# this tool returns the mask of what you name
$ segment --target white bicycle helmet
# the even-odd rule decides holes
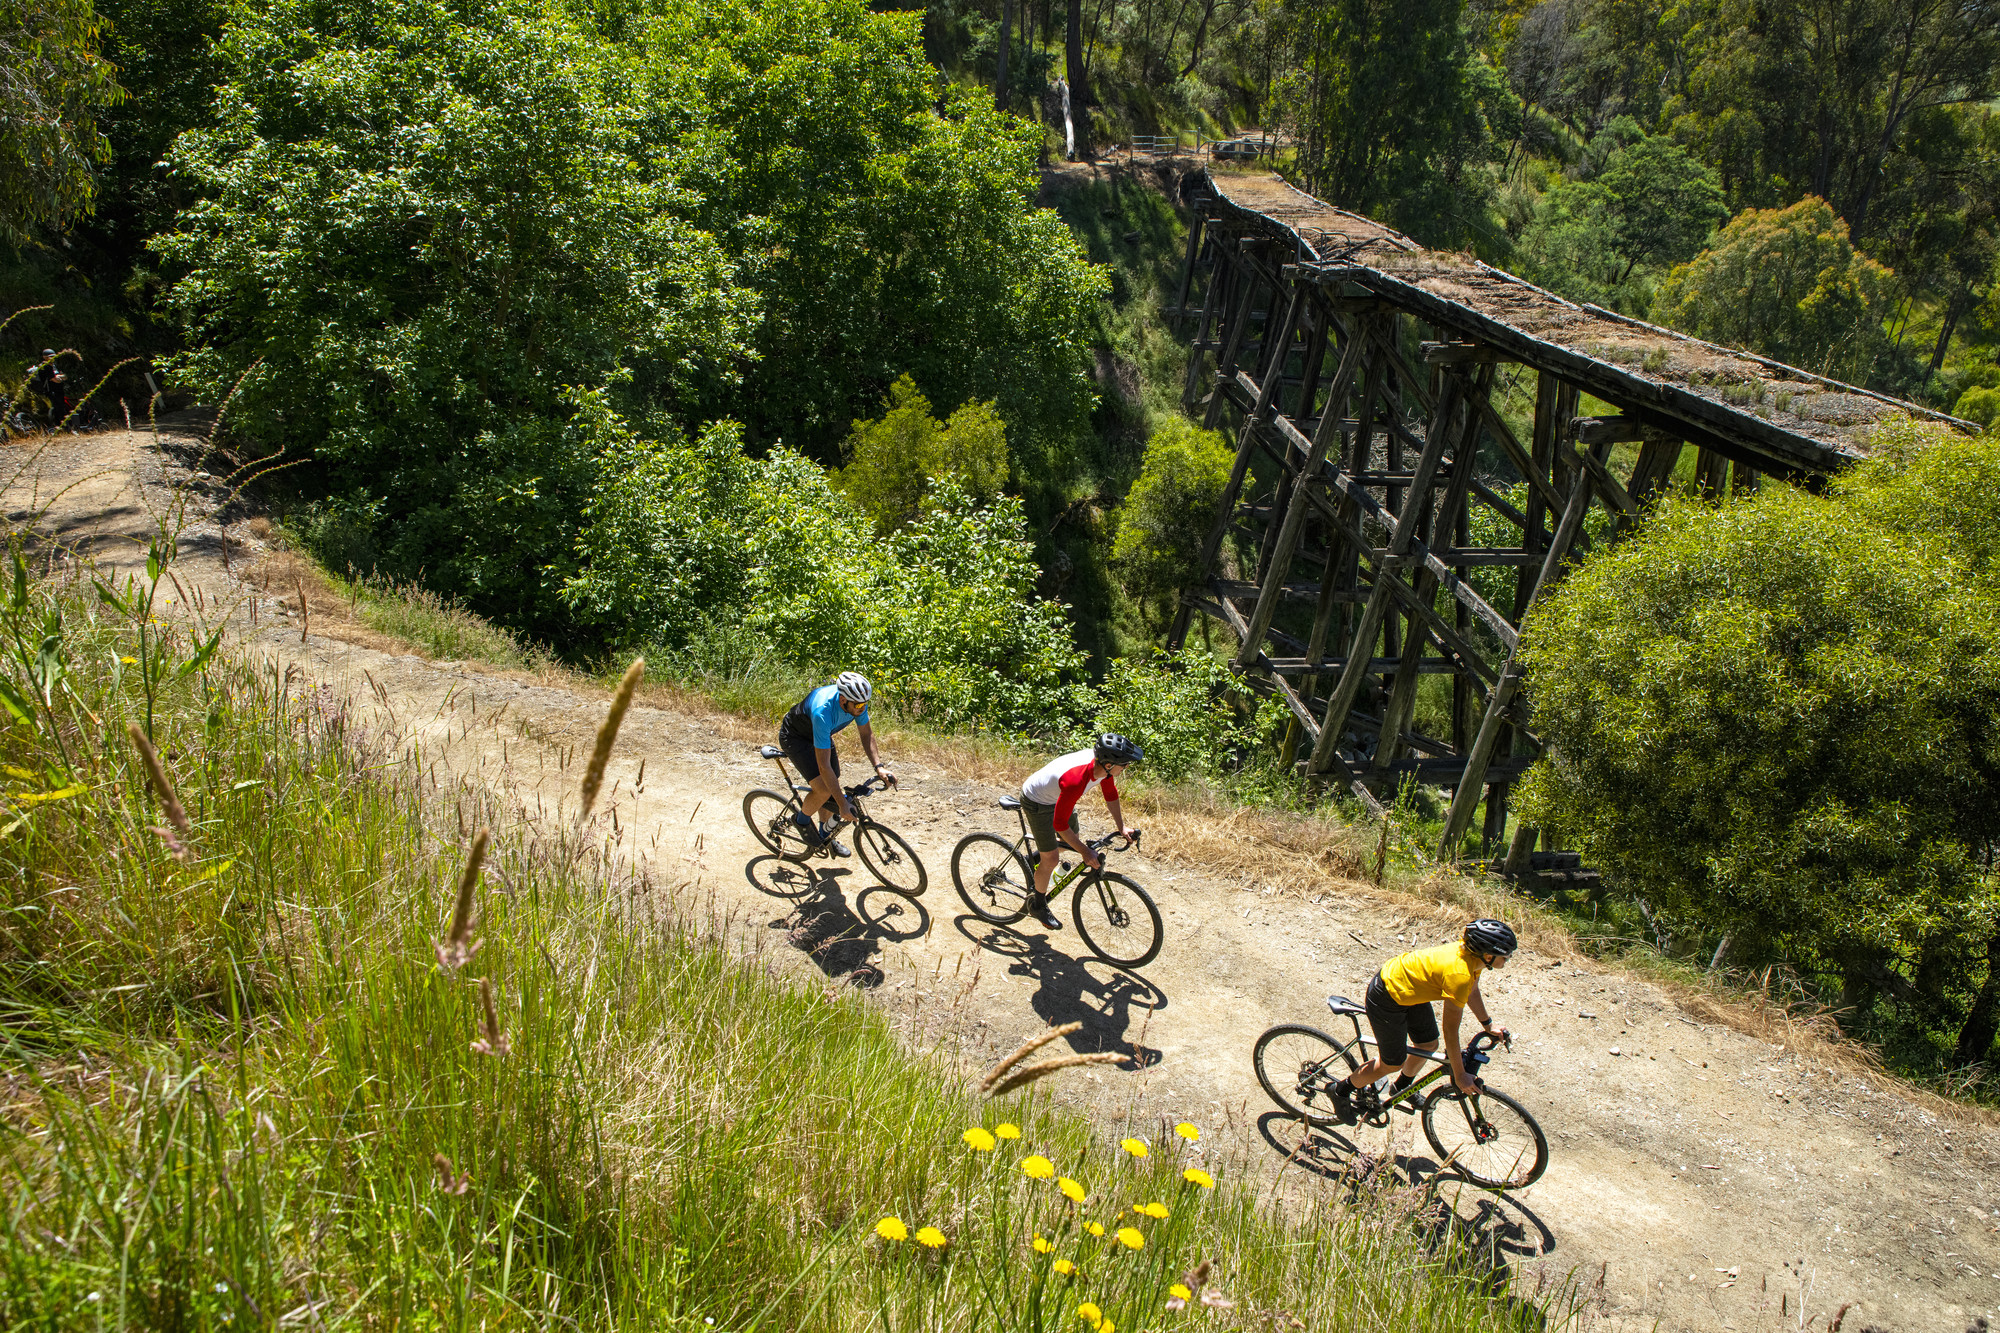
[[[840,697],[845,701],[863,704],[869,703],[872,697],[872,685],[866,677],[858,672],[848,671],[840,674],[835,683]]]

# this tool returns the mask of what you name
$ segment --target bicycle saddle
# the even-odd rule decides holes
[[[781,757],[783,752],[779,747],[772,745],[764,745],[760,751],[761,757],[768,759],[776,759]]]
[[[1018,798],[1010,796],[1000,798],[998,803],[1001,808],[1011,810],[1017,810],[1021,808],[1021,803]]]
[[[1331,1011],[1338,1015],[1365,1015],[1365,1009],[1344,996],[1338,995],[1330,995],[1326,1001]]]

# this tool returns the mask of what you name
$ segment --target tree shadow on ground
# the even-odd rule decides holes
[[[1140,974],[1119,968],[1093,956],[1076,959],[1052,947],[1047,937],[1021,933],[965,913],[954,920],[961,933],[979,948],[1008,959],[1007,973],[1036,983],[1028,1004],[1050,1026],[1078,1022],[1084,1026],[1065,1038],[1072,1052],[1082,1055],[1118,1050],[1128,1056],[1118,1067],[1133,1071],[1159,1064],[1163,1052],[1143,1045],[1145,1025],[1152,1014],[1167,1007],[1167,995]],[[1135,1016],[1140,1028],[1132,1031]]]

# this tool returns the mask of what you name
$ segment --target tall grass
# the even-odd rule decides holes
[[[1143,1159],[1030,1093],[982,1106],[948,1056],[910,1051],[878,1007],[780,969],[675,887],[632,874],[569,823],[543,826],[473,790],[445,791],[396,735],[371,732],[298,680],[219,655],[192,670],[163,672],[153,703],[153,744],[187,827],[172,829],[127,728],[148,706],[130,665],[139,628],[75,583],[23,584],[3,622],[61,661],[57,680],[0,734],[8,807],[0,895],[0,1048],[9,1094],[0,1127],[0,1325],[9,1328],[476,1328],[1074,1329],[1086,1301],[1113,1330],[1168,1326],[1447,1330],[1539,1326],[1538,1312],[1492,1296],[1421,1192],[1264,1206],[1241,1164],[1200,1158],[1200,1145],[1157,1131]],[[1172,1286],[1200,1257],[1214,1261],[1206,1291],[1231,1302],[1167,1311]],[[455,899],[477,829],[494,830],[464,918]],[[1019,1167],[1032,1154],[1087,1191],[1081,1206]],[[155,625],[154,650],[192,662],[193,635]],[[968,1144],[969,1125],[1022,1133]],[[1221,1179],[1213,1190],[1182,1173],[1197,1164]]]

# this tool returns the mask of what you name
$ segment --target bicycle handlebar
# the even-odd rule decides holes
[[[845,787],[845,792],[850,798],[864,796],[875,790],[887,790],[890,784],[879,774],[859,784]]]
[[[1115,843],[1122,841],[1122,845],[1115,850],[1131,850],[1139,848],[1143,830],[1133,830],[1127,833],[1114,832],[1086,843],[1093,851],[1100,852]]]

